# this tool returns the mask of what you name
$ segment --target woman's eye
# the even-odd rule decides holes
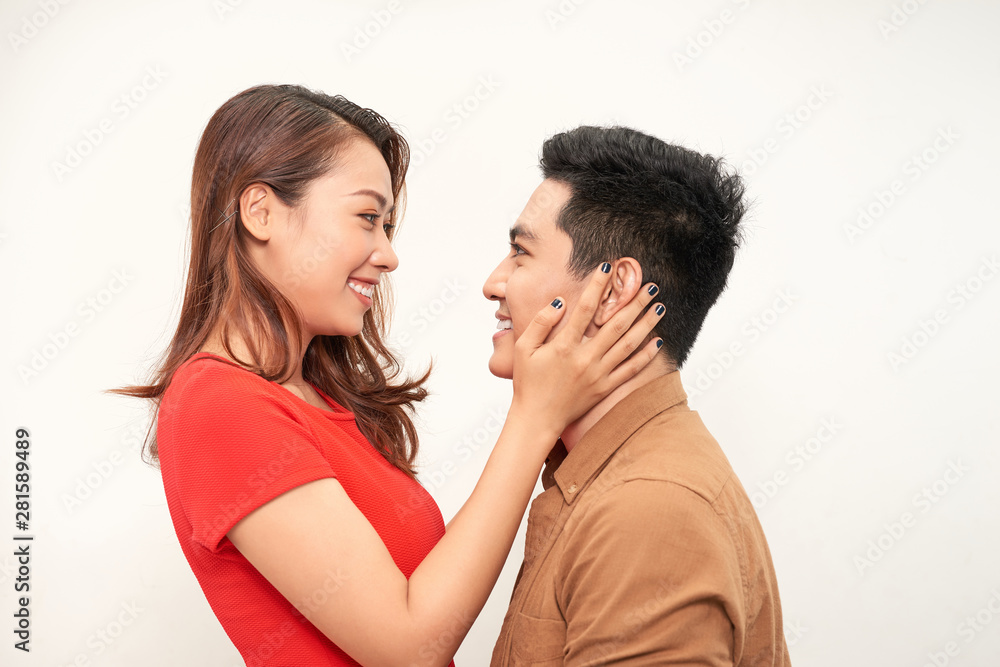
[[[387,236],[391,236],[391,234],[395,227],[395,225],[390,223],[386,223],[382,226],[384,231]]]
[[[361,217],[365,218],[369,223],[374,224],[379,216],[375,213],[368,213],[364,214],[361,214]]]

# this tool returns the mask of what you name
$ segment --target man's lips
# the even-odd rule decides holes
[[[512,331],[512,320],[508,317],[497,313],[496,316],[498,320],[497,329],[498,331],[493,335],[492,339],[495,341],[509,332]]]

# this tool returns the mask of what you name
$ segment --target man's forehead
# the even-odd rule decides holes
[[[519,216],[510,230],[511,241],[516,237],[525,240],[540,240],[544,235],[547,228],[554,226],[556,218],[569,196],[570,192],[568,186],[562,183],[550,180],[544,180],[534,191]]]

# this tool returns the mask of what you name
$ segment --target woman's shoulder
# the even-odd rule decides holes
[[[215,378],[226,379],[245,379],[247,375],[259,378],[257,375],[229,359],[213,353],[205,352],[196,352],[181,364],[174,373],[171,383],[175,380],[183,380],[202,375]]]
[[[198,352],[183,362],[173,374],[164,396],[165,400],[177,402],[192,400],[203,403],[208,399],[217,397],[232,400],[244,400],[252,396],[274,396],[278,395],[272,383],[226,358],[210,353]]]
[[[207,372],[222,377],[232,377],[236,372],[253,373],[231,360],[215,353],[205,352],[196,352],[189,357],[176,369],[174,377],[180,377]]]
[[[313,431],[312,424],[306,413],[290,399],[292,395],[280,386],[224,358],[198,352],[177,368],[161,400],[157,416],[157,428],[169,439],[184,434],[202,440],[210,435],[217,440],[224,434],[240,433],[244,440],[262,437],[271,437],[291,430],[304,436],[312,437]]]

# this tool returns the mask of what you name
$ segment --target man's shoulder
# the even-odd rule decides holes
[[[751,502],[720,446],[694,411],[659,413],[623,443],[581,496],[566,531],[567,553],[583,553],[595,540],[615,542],[609,550],[632,549],[637,544],[659,545],[662,554],[672,553],[671,558],[681,558],[681,552],[732,565],[741,561],[745,542],[762,540]]]
[[[707,429],[696,412],[689,411],[658,413],[624,442],[595,481],[604,490],[602,494],[620,492],[627,483],[642,481],[642,486],[651,488],[654,503],[659,495],[653,491],[656,487],[680,487],[711,505],[715,504],[727,485],[736,480],[731,464],[716,440]]]

